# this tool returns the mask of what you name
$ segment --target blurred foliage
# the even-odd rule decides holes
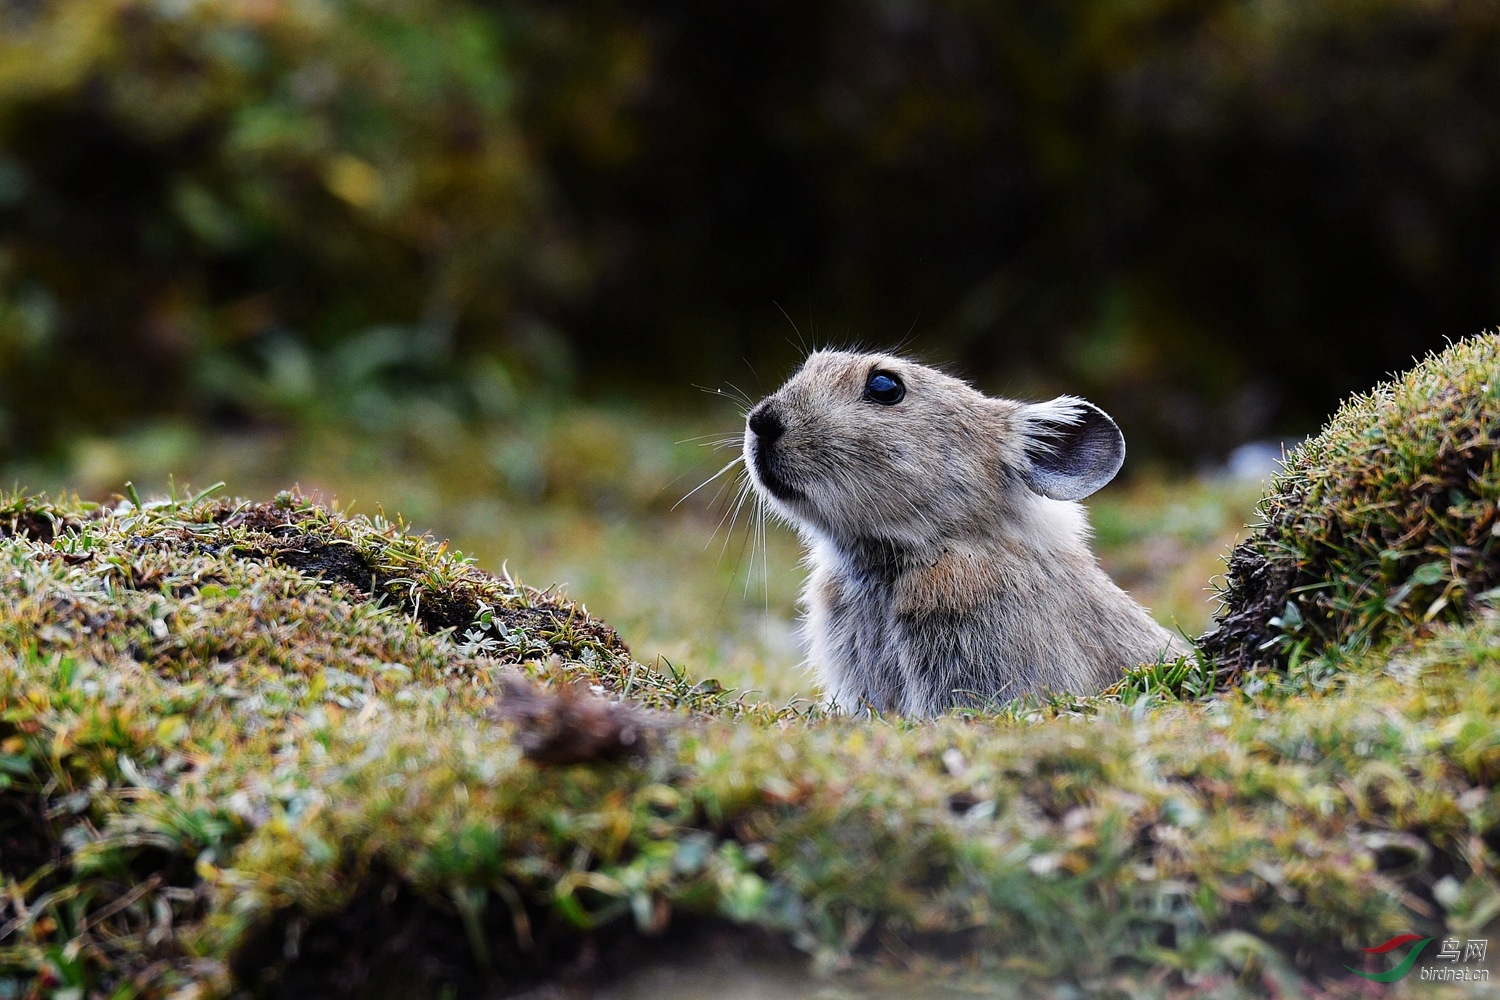
[[[582,376],[592,388],[647,387],[655,393],[743,376],[741,358],[769,373],[793,356],[781,302],[808,339],[891,343],[911,332],[972,374],[1022,392],[1064,386],[1091,394],[1160,450],[1199,455],[1271,430],[1311,427],[1333,401],[1435,344],[1494,323],[1500,300],[1500,11],[1486,3],[1367,0],[1325,6],[1244,0],[1041,3],[911,0],[713,5],[612,0],[580,5],[378,0],[27,0],[0,9],[0,444],[27,451],[145,413],[309,421],[369,413],[344,366],[371,336],[422,362],[365,369],[386,390],[432,394],[459,418],[493,404],[500,366],[520,396]],[[224,380],[224,370],[280,372],[300,354],[317,380],[296,399],[265,379]],[[466,371],[478,356],[492,360],[476,403]]]
[[[726,370],[763,330],[779,345],[787,328],[767,299],[778,298],[812,339],[894,342],[912,330],[972,371],[1013,385],[1053,379],[1100,399],[1129,426],[1153,431],[1157,444],[1191,452],[1265,432],[1278,420],[1299,430],[1314,428],[1334,402],[1450,336],[1467,335],[1493,322],[1500,304],[1500,10],[1491,5],[1372,0],[1327,5],[1272,2],[998,3],[926,2],[737,5],[732,13],[688,4],[653,5],[644,20],[658,56],[635,117],[644,150],[629,169],[586,167],[567,191],[636,210],[610,227],[625,244],[600,286],[615,308],[601,311],[590,349],[607,351],[618,333],[674,337],[669,359],[718,350]],[[663,322],[646,304],[665,299],[673,313]]]
[[[567,282],[568,265],[549,250],[538,169],[517,123],[501,18],[462,3],[92,2],[7,5],[0,40],[0,288],[0,371],[16,443],[136,413],[244,403],[246,390],[212,377],[192,387],[206,359],[249,340],[240,362],[262,362],[269,373],[260,401],[272,409],[300,401],[315,420],[324,402],[361,402],[324,391],[401,364],[410,380],[464,351],[462,320],[489,325],[515,321],[521,290]],[[329,371],[301,374],[310,357],[327,357]]]

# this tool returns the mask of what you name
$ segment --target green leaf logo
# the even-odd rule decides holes
[[[1361,949],[1367,953],[1380,954],[1388,952],[1404,944],[1414,941],[1419,942],[1401,963],[1394,968],[1382,973],[1365,973],[1346,965],[1346,969],[1362,977],[1375,982],[1388,983],[1397,981],[1409,974],[1422,952],[1434,938],[1420,938],[1415,932],[1394,937],[1379,945]]]

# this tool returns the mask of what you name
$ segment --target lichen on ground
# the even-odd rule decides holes
[[[890,996],[946,983],[997,996],[1358,993],[1354,968],[1385,969],[1358,949],[1405,932],[1481,937],[1500,913],[1500,622],[1487,595],[1466,593],[1462,621],[1367,630],[1367,640],[1227,676],[1210,663],[1142,667],[1101,697],[1061,697],[928,721],[830,718],[813,709],[771,705],[635,661],[611,629],[565,598],[486,573],[455,551],[382,518],[350,517],[290,493],[261,504],[198,496],[103,506],[31,496],[0,496],[0,996],[74,992],[74,996],[504,996],[545,982],[598,981],[666,948],[720,947],[727,939],[826,971],[906,977]],[[1408,601],[1383,602],[1404,623]]]

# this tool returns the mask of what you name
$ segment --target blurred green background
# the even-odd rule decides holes
[[[999,393],[1082,392],[1116,414],[1132,443],[1128,478],[1093,504],[1105,559],[1127,584],[1190,632],[1203,624],[1216,553],[1248,515],[1256,484],[1200,476],[1242,442],[1308,433],[1343,395],[1500,318],[1500,6],[1475,0],[1348,0],[1332,5],[1253,0],[884,0],[870,3],[380,0],[15,0],[0,7],[0,484],[107,496],[132,478],[145,493],[183,479],[259,496],[296,481],[367,510],[396,511],[533,582],[560,580],[640,647],[785,694],[806,684],[762,667],[797,658],[789,630],[796,550],[785,534],[715,526],[734,498],[671,505],[725,461],[693,439],[736,431],[737,404],[694,387],[759,395],[779,382],[808,344],[901,343]]]

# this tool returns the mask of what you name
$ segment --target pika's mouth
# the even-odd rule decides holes
[[[772,448],[758,441],[753,441],[748,449],[755,480],[765,491],[775,498],[784,502],[793,502],[807,499],[805,494],[787,481],[784,475],[778,468],[776,457]]]

